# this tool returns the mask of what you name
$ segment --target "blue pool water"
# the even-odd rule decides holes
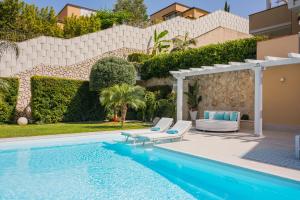
[[[197,199],[209,200],[222,199],[247,200],[252,199],[258,200],[262,199],[267,200],[300,199],[300,183],[293,181],[227,165],[208,160],[188,156],[156,148],[152,149],[134,148],[122,144],[103,142],[94,143],[34,148],[30,148],[15,150],[0,150],[0,200],[29,199],[45,200],[62,199],[103,199],[107,200],[116,199],[156,199],[176,199],[180,200]]]

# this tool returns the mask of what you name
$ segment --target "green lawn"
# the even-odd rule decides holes
[[[53,135],[58,134],[78,133],[87,132],[91,132],[108,131],[117,130],[136,129],[147,128],[148,126],[147,124],[139,122],[126,122],[123,128],[120,127],[120,123],[108,122],[97,123],[95,122],[90,122],[88,123],[66,123],[50,124],[36,125],[34,124],[25,126],[11,125],[5,124],[0,126],[0,138],[20,137],[29,136]]]

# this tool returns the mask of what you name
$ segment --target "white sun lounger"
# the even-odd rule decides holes
[[[142,132],[137,130],[135,131],[121,132],[121,136],[122,135],[126,137],[126,142],[127,142],[129,138],[134,138],[134,142],[137,137],[141,135],[157,133],[163,132],[169,129],[173,123],[173,119],[171,118],[161,118],[154,127],[158,127],[159,129],[159,131],[152,131],[151,129],[143,131]]]
[[[137,138],[143,141],[143,144],[147,141],[155,143],[155,142],[165,140],[169,140],[178,139],[182,140],[183,137],[185,133],[189,131],[189,130],[192,126],[192,122],[191,121],[187,121],[179,120],[181,121],[177,121],[177,123],[170,129],[175,130],[179,132],[175,134],[170,134],[166,132],[157,133],[140,135]]]

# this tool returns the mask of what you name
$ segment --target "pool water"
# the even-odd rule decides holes
[[[40,200],[55,199],[103,199],[107,200],[116,199],[154,199],[176,199],[180,200],[197,199],[209,200],[220,199],[249,200],[270,199],[274,200],[293,199],[300,199],[300,183],[286,179],[281,178],[235,167],[204,159],[197,158],[157,148],[149,149],[131,147],[123,144],[103,142],[80,144],[8,150],[0,151],[0,199],[6,200],[23,199],[36,199]]]

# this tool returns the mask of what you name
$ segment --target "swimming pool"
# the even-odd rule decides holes
[[[290,180],[239,168],[208,160],[189,156],[157,148],[150,149],[136,148],[113,142],[103,142],[69,144],[50,146],[32,147],[28,146],[16,149],[0,150],[0,199],[6,200],[21,199],[110,199],[200,199],[208,200],[217,199],[253,199],[257,200],[262,199],[282,200],[287,199],[300,199],[300,184]]]

